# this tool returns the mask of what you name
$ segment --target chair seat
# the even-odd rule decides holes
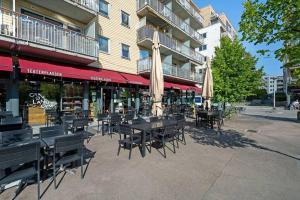
[[[33,167],[29,167],[31,168],[28,168],[16,171],[11,174],[0,179],[0,185],[9,183],[26,178],[31,177],[37,174],[37,172],[35,168]]]
[[[134,134],[133,136],[133,140],[131,141],[129,137],[125,139],[119,140],[119,143],[122,144],[140,144],[141,142],[141,136],[137,134]]]
[[[64,156],[55,162],[56,166],[66,164],[71,162],[76,161],[81,159],[81,155],[77,154],[73,154],[75,155]]]

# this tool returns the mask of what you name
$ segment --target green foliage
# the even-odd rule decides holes
[[[212,61],[212,67],[214,83],[214,101],[223,102],[239,102],[245,100],[246,97],[250,96],[255,95],[255,91],[262,85],[262,77],[263,73],[261,68],[257,70],[255,67],[257,62],[257,59],[249,54],[242,45],[240,41],[236,38],[233,42],[227,37],[223,37],[221,40],[221,46],[216,48],[215,53],[216,55]]]
[[[275,53],[276,58],[284,62],[286,61],[286,67],[294,66],[300,63],[300,0],[267,0],[263,1],[257,0],[246,0],[244,4],[245,9],[240,22],[240,29],[242,33],[242,39],[250,42],[254,42],[254,44],[273,44],[279,42],[283,43],[282,47],[276,50]],[[265,56],[269,51],[265,49],[258,52]]]
[[[296,85],[299,86],[300,86],[300,69],[298,68],[299,69],[295,69],[293,73],[293,76],[296,80],[297,78]],[[300,58],[300,55],[299,56]]]
[[[284,93],[276,93],[275,97],[276,99],[276,101],[286,101],[286,94]]]
[[[258,99],[262,99],[260,100],[266,99],[268,94],[267,93],[266,89],[259,88],[257,89],[252,93],[254,93],[253,96],[249,96],[247,99],[247,100],[251,101],[249,100]]]
[[[42,82],[40,86],[40,88],[41,94],[49,100],[56,101],[60,96],[60,92],[59,85],[54,84],[44,83]]]

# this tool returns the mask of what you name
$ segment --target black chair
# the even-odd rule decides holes
[[[0,132],[0,147],[3,146],[7,146],[12,145],[12,144],[21,142],[28,141],[32,140],[33,134],[33,132],[31,128],[24,128],[26,129],[22,129],[9,131]]]
[[[134,113],[128,113],[124,116],[124,120],[123,123],[128,124],[129,124],[129,122],[133,120],[135,116]]]
[[[73,120],[72,133],[81,133],[83,135],[84,139],[86,139],[88,143],[90,139],[90,138],[95,135],[93,134],[87,130],[88,126],[88,119],[86,118],[82,118],[80,119],[75,119]]]
[[[83,147],[84,147],[82,134],[69,134],[71,135],[66,135],[60,136],[55,138],[54,146],[53,159],[53,173],[54,185],[55,189],[57,189],[56,178],[57,170],[56,166],[61,166],[69,164],[72,164],[73,162],[80,161],[81,173],[81,177],[83,180]]]
[[[129,126],[124,125],[120,125],[120,132],[119,130],[120,137],[118,150],[118,154],[117,154],[119,157],[120,150],[122,146],[125,150],[126,147],[129,147],[129,159],[131,159],[131,155],[132,149],[134,146],[139,146],[141,143],[141,135],[139,134],[134,134],[133,128],[132,130]],[[122,138],[122,134],[124,138],[123,140]]]
[[[209,125],[209,123],[208,114],[206,112],[198,112],[197,114],[196,125],[200,124],[198,125],[205,127],[206,129]]]
[[[5,171],[4,175],[0,177],[0,185],[8,184],[18,180],[22,180],[19,186],[23,186],[23,183],[27,184],[29,178],[37,176],[37,199],[40,199],[40,144],[39,140],[34,142],[30,142],[16,145],[7,147],[0,148],[0,171]],[[17,196],[17,191],[16,194]]]
[[[122,120],[121,115],[117,114],[112,114],[110,118],[108,123],[109,129],[109,135],[110,133],[112,137],[112,131],[115,131],[119,132],[119,127],[120,125]]]
[[[48,126],[52,124],[56,124],[58,121],[58,114],[56,110],[54,109],[46,109],[45,112],[45,126]]]
[[[149,118],[150,120],[150,122],[156,122],[160,120],[159,117],[155,116],[153,116]]]
[[[181,143],[182,141],[185,146],[186,144],[185,136],[184,132],[185,126],[185,121],[184,117],[182,118],[180,120],[180,117],[177,121],[176,129],[178,130],[177,133],[177,140],[181,141]],[[178,143],[177,141],[177,145],[178,147]],[[181,135],[181,139],[180,137]]]
[[[219,110],[216,115],[215,118],[214,118],[217,123],[217,124],[219,131],[224,124],[224,111],[220,110]]]
[[[98,113],[97,115],[98,129],[97,129],[99,133],[100,129],[100,121],[101,123],[101,127],[102,135],[104,135],[104,127],[105,125],[108,126],[108,114],[106,113]]]
[[[76,119],[75,115],[71,114],[73,115],[65,115],[61,117],[62,123],[65,133],[68,133],[69,130],[72,131],[72,127],[71,125],[73,124],[73,120]]]
[[[13,113],[10,111],[4,111],[0,112],[0,119],[3,118],[12,118],[13,117]]]
[[[165,148],[167,143],[172,142],[173,146],[173,153],[176,153],[175,146],[175,141],[178,134],[177,132],[178,132],[176,128],[175,130],[173,126],[171,127],[165,127],[162,132],[160,131],[154,131],[152,132],[153,136],[152,139],[157,142],[159,142],[162,146],[164,153],[163,155],[166,159],[166,152]]]
[[[132,124],[138,124],[146,122],[146,120],[140,117],[136,119],[134,119],[132,120]]]
[[[57,126],[45,127],[41,127],[40,130],[40,136],[41,140],[43,138],[56,137],[62,135],[66,134],[65,133],[63,127],[60,125],[55,125]]]
[[[0,131],[2,131],[17,130],[23,128],[23,122],[22,117],[10,117],[6,118],[2,118],[1,120],[0,127]]]

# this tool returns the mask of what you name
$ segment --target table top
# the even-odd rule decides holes
[[[177,122],[176,120],[164,119],[165,120],[161,120],[154,122],[144,122],[137,124],[129,124],[127,125],[134,129],[144,131],[150,130],[163,128],[168,126],[172,126],[177,124]]]

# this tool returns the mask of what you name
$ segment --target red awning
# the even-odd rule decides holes
[[[128,83],[132,84],[141,85],[149,86],[150,81],[149,80],[144,78],[144,77],[138,75],[123,73],[120,74],[126,79]]]
[[[74,66],[62,64],[58,64],[51,62],[37,60],[33,60],[20,58],[19,60],[19,64],[21,69],[21,73],[38,74],[36,75],[53,76],[58,77],[71,78],[85,80],[89,80],[109,82],[122,83],[127,83],[127,82],[119,73],[112,71],[100,69],[86,69],[78,68]]]
[[[4,54],[0,54],[0,71],[6,71],[10,72],[14,70],[13,69],[12,65],[13,65],[12,61],[12,57],[10,55]]]
[[[202,88],[200,88],[196,86],[191,86],[190,89],[191,91],[195,91],[194,92],[199,94],[202,93]]]
[[[171,88],[181,90],[190,90],[190,88],[191,86],[184,85],[175,83],[164,82],[164,87],[167,88]]]

